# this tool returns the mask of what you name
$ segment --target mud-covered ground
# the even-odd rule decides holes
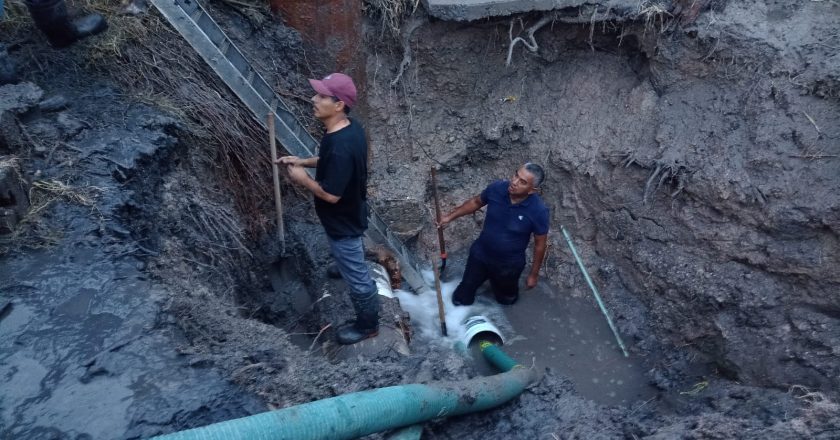
[[[840,434],[837,383],[840,349],[838,287],[840,208],[840,78],[839,7],[831,2],[715,2],[693,21],[670,16],[619,17],[624,22],[555,23],[536,32],[536,54],[518,45],[507,68],[509,18],[464,24],[423,21],[410,38],[413,62],[393,88],[403,48],[370,33],[365,115],[373,150],[371,196],[378,202],[408,198],[429,204],[428,168],[437,164],[443,205],[450,208],[529,159],[549,169],[543,196],[552,209],[551,247],[542,282],[555,293],[582,298],[589,294],[558,232],[562,224],[573,234],[635,359],[642,359],[656,397],[624,406],[604,406],[580,395],[568,377],[552,370],[514,401],[490,412],[428,422],[423,431],[430,438],[833,438]],[[416,338],[407,356],[391,350],[336,361],[324,327],[350,309],[339,284],[326,279],[327,247],[306,197],[285,186],[290,257],[283,260],[282,286],[272,285],[276,257],[267,156],[244,158],[253,171],[235,175],[239,151],[218,143],[200,113],[178,111],[179,100],[154,94],[155,76],[143,95],[108,69],[144,69],[155,62],[100,36],[66,51],[50,50],[39,37],[6,40],[21,72],[19,84],[0,88],[3,106],[3,154],[16,156],[35,208],[3,242],[0,302],[0,436],[15,438],[141,438],[364,389],[406,383],[464,379],[479,374],[470,362],[445,346]],[[268,79],[306,115],[307,78],[330,70],[319,52],[261,9],[212,4],[213,13]],[[246,122],[249,116],[221,84],[216,84],[220,107],[245,117],[230,118],[252,143],[262,135]],[[456,258],[477,234],[480,218],[460,220],[446,232]],[[432,249],[434,236],[428,226],[413,245],[419,257]],[[306,290],[312,305],[300,307],[291,291]],[[243,174],[262,182],[251,192]],[[12,28],[18,37],[32,30],[25,24]],[[539,15],[522,17],[523,27],[538,21]],[[67,105],[45,100],[61,95]]]

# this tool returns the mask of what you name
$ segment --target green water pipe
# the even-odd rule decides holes
[[[562,232],[585,279],[593,293],[596,300],[602,312],[606,319],[608,324],[614,335],[625,357],[629,356],[628,352],[600,296],[598,290],[591,279],[584,265],[569,234],[566,230],[564,226],[561,225]]]
[[[514,360],[497,346],[491,342],[482,340],[479,344],[481,351],[487,361],[502,372],[506,372],[511,370],[516,367],[523,368],[523,366]],[[420,440],[423,430],[422,424],[416,424],[395,431],[388,436],[386,440]],[[456,346],[456,350],[463,354],[467,354],[466,346],[460,341]]]
[[[492,365],[501,371],[506,372],[513,370],[515,368],[524,368],[523,366],[513,359],[498,346],[488,341],[481,341],[479,345],[482,353],[487,361]]]
[[[536,369],[521,368],[499,349],[489,347],[481,350],[493,365],[510,366],[510,370],[497,375],[456,382],[441,382],[429,384],[415,384],[395,386],[348,394],[291,407],[157,437],[160,440],[246,440],[331,440],[352,439],[387,430],[418,424],[431,419],[461,415],[493,408],[513,399],[538,378]]]

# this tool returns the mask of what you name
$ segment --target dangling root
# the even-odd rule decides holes
[[[672,14],[668,12],[663,5],[655,2],[646,2],[639,5],[639,9],[636,15],[636,19],[640,19],[644,21],[644,32],[646,33],[655,29],[657,25],[657,20],[660,29],[660,33],[664,32],[666,27],[665,22],[666,17],[672,17]]]
[[[394,79],[389,83],[392,87],[397,84],[412,61],[412,54],[410,46],[410,40],[413,32],[427,21],[421,18],[414,17],[406,23],[401,32],[402,36],[403,58],[400,64],[398,72]]]
[[[676,190],[669,194],[672,198],[677,196],[684,188],[684,180],[681,176],[685,173],[685,167],[674,163],[666,164],[656,161],[656,167],[647,180],[643,195],[643,204],[647,204],[648,196],[659,189],[665,181],[669,181],[673,184],[676,184]],[[655,188],[652,184],[656,181]]]
[[[643,203],[647,205],[647,198],[649,194],[650,187],[655,178],[657,177],[663,168],[661,164],[658,164],[653,172],[649,177],[646,183],[645,188],[643,195]]]
[[[531,27],[527,29],[527,39],[520,37],[513,38],[513,30],[515,19],[512,19],[510,24],[509,31],[510,44],[506,62],[506,66],[510,66],[512,58],[512,54],[516,44],[521,41],[530,52],[536,52],[539,48],[534,36],[536,32],[547,24],[553,22],[556,18],[556,14],[549,14],[544,16],[535,24]]]

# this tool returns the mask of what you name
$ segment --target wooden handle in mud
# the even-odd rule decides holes
[[[269,112],[267,116],[267,124],[269,132],[272,164],[274,189],[277,217],[278,237],[280,241],[281,251],[281,255],[285,257],[285,235],[283,218],[282,197],[280,189],[280,185],[279,166],[276,162],[278,158],[277,153],[275,133],[275,117],[273,112]]]

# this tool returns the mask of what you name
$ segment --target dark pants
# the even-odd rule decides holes
[[[508,305],[513,304],[518,300],[519,293],[518,282],[525,266],[525,261],[511,263],[507,262],[492,262],[476,255],[471,248],[462,281],[454,291],[452,301],[454,305],[469,305],[473,304],[477,290],[488,278],[496,300],[500,304]]]

